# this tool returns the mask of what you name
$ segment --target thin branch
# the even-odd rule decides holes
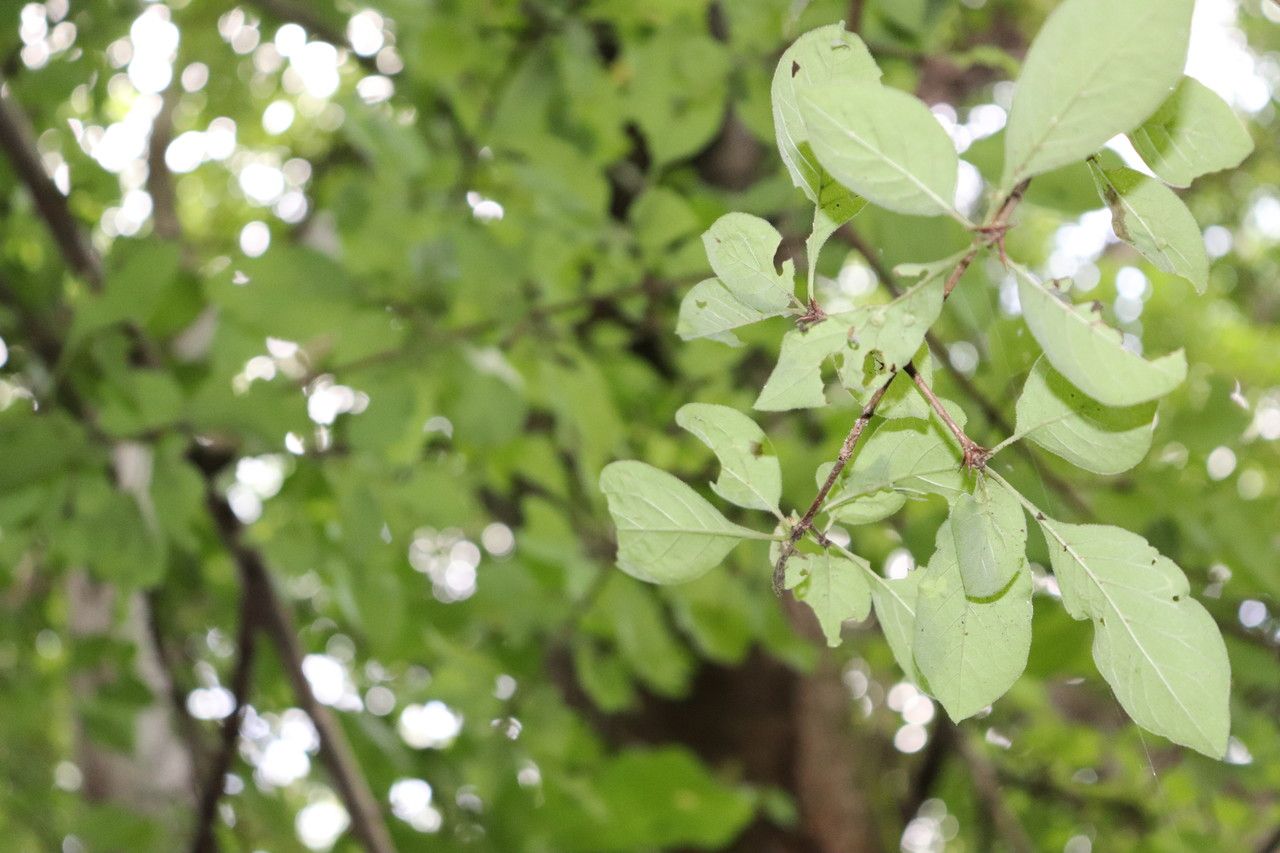
[[[865,9],[865,0],[850,0],[846,17],[846,27],[849,32],[856,34],[860,34],[862,27],[863,16]]]
[[[231,683],[231,688],[235,703],[233,711],[223,722],[220,747],[210,766],[197,808],[196,830],[193,836],[192,853],[213,853],[218,849],[213,827],[218,803],[225,789],[226,777],[232,765],[239,743],[241,727],[247,706],[256,649],[257,619],[256,599],[245,588],[241,593],[240,623],[237,643],[238,657]]]
[[[317,701],[301,668],[302,654],[290,611],[274,590],[261,554],[240,542],[241,525],[215,487],[216,466],[202,466],[209,508],[223,544],[241,571],[245,595],[257,601],[261,611],[261,624],[278,651],[298,701],[315,725],[321,742],[321,754],[350,816],[352,830],[369,853],[391,853],[394,849],[381,810],[358,766],[343,730],[327,707]],[[27,117],[0,86],[0,144],[34,198],[68,265],[80,272],[96,290],[101,288],[103,262],[85,238],[62,197],[42,169]],[[72,411],[92,419],[91,410],[68,385],[63,387]],[[134,330],[136,341],[145,356],[155,364],[154,344],[139,330]],[[198,456],[202,450],[199,444],[192,444],[192,453]]]
[[[794,552],[800,539],[813,528],[813,522],[838,478],[848,463],[868,423],[896,375],[894,372],[873,394],[845,438],[835,462],[828,476],[802,518],[791,530],[788,538],[783,545],[774,569],[773,584],[775,593],[781,597],[784,584],[786,563]]]
[[[181,235],[172,176],[165,162],[166,151],[173,137],[173,114],[179,97],[177,87],[171,87],[164,94],[160,109],[153,123],[148,146],[148,159],[147,192],[152,197],[154,231],[156,235],[168,240],[177,240]]]
[[[209,762],[202,733],[196,721],[187,709],[184,690],[178,679],[178,672],[186,668],[182,653],[175,649],[166,634],[161,616],[163,605],[157,590],[151,590],[145,597],[144,605],[148,632],[155,650],[155,654],[165,680],[164,688],[170,704],[175,727],[186,744],[190,755],[193,798],[199,798],[201,791],[201,782]]]
[[[0,144],[18,176],[28,188],[41,216],[45,221],[69,266],[86,280],[92,289],[100,291],[103,281],[102,261],[70,212],[66,199],[46,172],[40,157],[35,133],[24,111],[15,101],[6,81],[0,77]]]
[[[209,486],[206,498],[210,512],[215,520],[220,540],[240,571],[245,596],[255,600],[260,610],[260,626],[272,641],[299,704],[311,719],[319,735],[321,756],[350,815],[352,831],[369,853],[393,853],[394,847],[380,807],[360,769],[344,731],[331,710],[316,699],[302,668],[303,654],[292,613],[275,589],[261,555],[255,550],[244,545],[240,538],[241,526],[227,503],[207,480]]]
[[[959,443],[963,452],[964,464],[967,468],[979,469],[984,467],[990,455],[989,451],[971,440],[951,415],[920,373],[916,369],[913,364],[909,364],[903,369],[912,379],[915,385],[930,406],[952,433]]]

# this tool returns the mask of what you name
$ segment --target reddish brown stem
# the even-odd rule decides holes
[[[792,529],[774,568],[773,583],[775,594],[781,595],[784,587],[785,567],[786,563],[795,550],[798,542],[813,526],[813,522],[834,485],[848,463],[866,427],[896,374],[892,375],[874,392],[846,437],[831,471],[803,517]]]
[[[984,468],[990,456],[990,452],[969,438],[947,410],[942,402],[913,365],[908,364],[905,370],[931,407],[960,443],[964,456],[964,466],[973,469]]]

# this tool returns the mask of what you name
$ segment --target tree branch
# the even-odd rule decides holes
[[[102,289],[103,270],[100,258],[70,212],[66,199],[46,172],[40,157],[35,133],[25,113],[14,99],[7,82],[0,77],[0,145],[21,181],[26,185],[41,216],[45,221],[68,265],[85,279],[93,290]]]
[[[985,467],[987,461],[990,456],[990,452],[969,438],[947,410],[941,401],[912,364],[908,364],[903,370],[913,379],[914,384],[930,406],[948,428],[960,444],[963,454],[965,467],[979,469]]]
[[[838,478],[846,466],[862,434],[896,374],[891,375],[874,393],[851,428],[844,441],[830,473],[802,518],[792,529],[782,548],[773,572],[773,587],[776,594],[781,596],[784,588],[785,565],[795,550],[798,542],[813,526],[813,522]],[[826,539],[819,534],[821,542]]]
[[[964,732],[957,729],[955,741],[957,751],[965,761],[969,771],[969,777],[980,802],[994,829],[1010,846],[1017,853],[1035,853],[1035,846],[1017,817],[1007,806],[994,766],[972,746],[969,736]]]
[[[256,601],[259,608],[259,625],[272,641],[299,704],[312,720],[319,735],[321,756],[350,815],[352,831],[369,853],[391,853],[395,849],[378,803],[362,773],[344,732],[331,710],[316,699],[302,668],[303,653],[291,612],[274,587],[261,555],[255,550],[244,545],[240,538],[242,528],[227,502],[212,486],[211,480],[207,480],[208,488],[206,498],[209,510],[215,521],[219,538],[240,571],[245,596]]]
[[[358,766],[345,734],[329,710],[315,699],[301,667],[302,653],[289,609],[276,594],[261,555],[240,542],[241,527],[226,501],[217,492],[214,480],[219,466],[202,466],[208,505],[221,541],[241,571],[244,595],[256,601],[261,609],[261,625],[275,645],[300,705],[309,714],[319,734],[322,756],[351,818],[352,830],[369,853],[391,853],[394,849],[381,810]],[[40,213],[53,234],[69,266],[81,273],[95,290],[102,288],[102,261],[85,238],[64,199],[43,170],[27,117],[0,87],[0,144],[35,200]],[[91,410],[68,385],[63,389],[71,404],[68,409],[92,421]],[[154,347],[140,330],[134,329],[135,338],[147,357],[154,362]],[[193,442],[190,455],[199,458],[203,448]]]
[[[231,767],[239,742],[241,727],[247,705],[256,648],[257,616],[256,600],[246,588],[241,591],[240,622],[237,644],[238,657],[231,683],[235,703],[233,711],[223,722],[220,747],[209,767],[208,773],[197,807],[196,829],[193,835],[192,853],[212,853],[218,849],[213,827],[218,803],[225,789],[226,777]]]

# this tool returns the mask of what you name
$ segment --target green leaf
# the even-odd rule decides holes
[[[813,295],[818,260],[822,248],[833,233],[859,213],[866,205],[866,200],[852,193],[846,188],[833,182],[823,188],[820,199],[815,208],[811,234],[806,240],[806,251],[808,270],[808,294]]]
[[[1006,129],[1006,151],[1003,187],[1007,190],[1025,179],[1086,158],[1116,134],[1129,132],[1146,120],[1169,94],[1182,74],[1189,38],[1193,0],[1065,0],[1054,9],[1030,47],[1017,86]]]
[[[1006,692],[1024,671],[1031,642],[1032,582],[1021,553],[1011,586],[997,599],[977,602],[965,594],[955,514],[938,529],[935,552],[927,568],[920,570],[916,605],[913,650],[917,666],[930,693],[941,702],[953,720],[961,721],[986,708]]]
[[[914,570],[901,579],[886,579],[874,574],[871,592],[875,613],[885,638],[896,661],[907,677],[918,684],[924,683],[917,667],[913,650],[918,589],[922,572]]]
[[[711,487],[723,499],[742,507],[776,512],[781,492],[781,474],[778,460],[766,435],[752,419],[732,408],[720,405],[693,403],[683,406],[676,414],[676,423],[693,434],[714,451],[722,466],[721,476]]]
[[[1104,407],[1080,392],[1041,357],[1032,369],[1016,406],[1016,436],[1027,438],[1046,450],[1085,470],[1104,475],[1117,474],[1130,469],[1145,457],[1152,443],[1156,404],[1152,402],[1121,408]]]
[[[821,366],[830,357],[837,357],[837,367],[842,384],[860,402],[865,402],[890,374],[907,363],[921,346],[927,331],[941,312],[943,281],[935,279],[913,287],[892,302],[833,315],[805,330],[795,329],[784,335],[779,360],[754,405],[759,411],[777,411],[826,406]]]
[[[811,87],[834,83],[878,82],[882,73],[858,36],[846,31],[842,22],[816,29],[801,36],[782,54],[773,77],[771,91],[774,124],[779,152],[795,186],[803,190],[808,198],[819,206],[824,192],[834,181],[818,162],[809,144],[808,131],[799,110],[798,93]]]
[[[963,493],[952,503],[949,524],[965,596],[972,599],[987,599],[1002,593],[1025,563],[1027,530],[1023,510],[1016,498],[1005,489],[990,487],[985,477],[979,477],[972,493]]]
[[[1111,210],[1114,230],[1118,237],[1131,245],[1161,270],[1183,277],[1193,285],[1198,293],[1204,293],[1208,285],[1209,263],[1200,229],[1189,209],[1175,193],[1158,181],[1128,168],[1102,169],[1092,163],[1092,171],[1099,194]]]
[[[1134,147],[1153,172],[1165,182],[1175,187],[1187,187],[1198,177],[1238,166],[1253,150],[1254,144],[1250,134],[1232,108],[1215,93],[1194,78],[1184,77],[1174,92],[1147,121],[1128,135]]]
[[[941,495],[951,500],[966,490],[960,452],[953,442],[943,435],[939,426],[934,422],[903,418],[884,423],[862,443],[847,471],[843,483],[834,490],[826,507],[827,512],[845,511],[846,506],[863,502],[881,492],[892,490],[908,496]]]
[[[792,590],[797,599],[807,604],[814,611],[829,646],[838,647],[841,642],[841,626],[845,620],[863,620],[869,615],[871,606],[871,592],[867,577],[871,572],[869,564],[861,558],[851,559],[828,551],[817,554],[796,554],[788,561],[785,582],[786,588]]]
[[[618,531],[619,548],[617,562],[621,569],[639,580],[662,584],[679,583],[695,579],[719,564],[732,548],[743,539],[769,539],[773,538],[729,522],[709,503],[688,486],[670,474],[637,461],[620,461],[606,466],[600,476],[600,488],[605,494]]]
[[[734,212],[720,217],[702,237],[711,266],[728,291],[747,308],[766,313],[778,313],[797,301],[794,295],[794,264],[788,260],[780,272],[774,267],[774,257],[782,241],[781,235],[765,220],[747,214]]]
[[[800,106],[815,154],[822,165],[842,184],[877,205],[899,213],[930,216],[942,214],[958,216],[953,206],[958,176],[958,157],[950,137],[925,105],[910,94],[874,83],[819,86],[801,93]]]
[[[1079,389],[1097,401],[1112,406],[1130,406],[1156,399],[1167,394],[1183,382],[1188,365],[1182,349],[1150,362],[1122,346],[1122,334],[1102,323],[1096,306],[1075,306],[1060,299],[1041,284],[1024,268],[1015,264],[1014,268],[1019,276],[1019,299],[1026,323],[1053,367]]]
[[[681,304],[676,332],[685,341],[706,338],[719,341],[735,347],[741,346],[741,342],[731,330],[775,316],[782,312],[764,312],[748,307],[735,298],[718,278],[710,278],[699,283],[686,295]]]
[[[794,409],[823,407],[827,404],[822,376],[822,366],[826,359],[843,350],[848,338],[849,326],[835,316],[806,329],[793,329],[787,332],[782,342],[778,361],[752,407],[761,411],[785,411]]]
[[[1230,669],[1225,646],[1215,622],[1202,605],[1191,597],[1189,585],[1181,570],[1138,535],[1112,526],[1066,524],[1039,516],[1048,543],[1051,562],[1067,611],[1076,619],[1091,618],[1095,628],[1093,654],[1097,667],[1130,717],[1142,727],[1217,759],[1225,754],[1230,725],[1229,710]]]

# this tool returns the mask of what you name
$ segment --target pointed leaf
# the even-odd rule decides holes
[[[1180,569],[1136,534],[1111,526],[1066,524],[1040,517],[1064,605],[1073,618],[1094,620],[1093,656],[1101,673],[1130,717],[1142,727],[1217,759],[1225,753],[1230,725],[1229,712],[1230,669],[1225,646],[1213,618],[1190,594],[1188,582]]]
[[[958,158],[952,140],[926,106],[912,95],[871,82],[807,88],[800,96],[800,107],[817,159],[839,182],[875,204],[900,213],[929,216],[942,214],[956,215],[953,207],[958,175]]]
[[[742,507],[776,512],[781,492],[781,474],[778,460],[766,435],[752,419],[730,407],[708,404],[692,403],[684,406],[676,413],[676,421],[680,426],[693,434],[714,451],[722,466],[721,476],[712,488],[723,499]]]
[[[877,82],[882,73],[859,37],[846,31],[842,22],[816,29],[801,36],[782,55],[774,73],[771,90],[774,123],[779,152],[795,186],[803,190],[810,200],[818,205],[826,188],[835,183],[818,162],[809,144],[808,133],[799,110],[797,93],[810,87],[832,83]]]
[[[600,484],[617,527],[619,545],[618,564],[623,571],[643,581],[662,584],[679,583],[695,579],[720,563],[730,550],[743,539],[767,539],[771,537],[729,522],[709,503],[683,482],[670,474],[636,461],[611,462],[601,473]]]
[[[1129,135],[1132,144],[1151,170],[1165,182],[1175,187],[1187,187],[1197,178],[1203,175],[1236,167],[1252,152],[1254,145],[1251,136],[1231,107],[1209,88],[1193,78],[1184,77],[1174,92],[1147,121]]]
[[[1145,457],[1152,444],[1156,404],[1152,402],[1121,408],[1104,407],[1080,392],[1041,357],[1032,369],[1016,407],[1016,435],[1027,438],[1046,450],[1086,470],[1103,475],[1118,474],[1131,468]]]
[[[1005,489],[991,486],[985,478],[979,478],[972,494],[961,494],[952,505],[949,524],[965,596],[971,599],[987,599],[1002,593],[1025,562],[1027,530],[1023,509],[1015,497]]]
[[[826,359],[841,351],[848,341],[849,325],[834,316],[806,329],[793,329],[784,335],[777,364],[753,405],[755,409],[762,411],[785,411],[794,409],[823,407],[827,404],[822,376],[822,366]]]
[[[1113,226],[1116,235],[1131,245],[1161,270],[1183,277],[1191,283],[1199,293],[1204,293],[1208,285],[1209,262],[1200,228],[1188,208],[1174,192],[1158,181],[1128,168],[1103,169],[1091,164],[1099,194],[1112,212]]]
[[[927,568],[920,572],[915,619],[913,653],[928,690],[941,702],[953,720],[960,721],[977,713],[1006,693],[1025,668],[1030,647],[1032,611],[1030,574],[1021,555],[1012,585],[997,599],[979,602],[966,597],[956,547],[954,516],[942,525],[936,536],[936,550]]]
[[[861,620],[868,617],[871,606],[871,592],[867,577],[871,572],[869,564],[861,558],[851,559],[828,551],[818,554],[797,554],[788,562],[786,574],[786,588],[792,590],[797,599],[807,604],[815,613],[829,646],[834,648],[841,644],[841,626],[845,620]]]
[[[1086,158],[1117,134],[1129,132],[1146,120],[1169,94],[1181,76],[1187,52],[1193,0],[1065,0],[1054,9],[1030,47],[1019,78],[1007,125],[1004,185],[1005,190],[1028,178]]]
[[[712,269],[732,296],[748,308],[767,313],[775,313],[785,309],[794,302],[794,265],[788,260],[780,273],[774,266],[774,257],[782,241],[781,235],[765,220],[743,213],[734,212],[720,217],[702,237]]]
[[[682,301],[676,331],[679,336],[686,341],[704,338],[720,341],[734,347],[741,346],[741,342],[731,330],[783,313],[781,311],[765,312],[750,308],[738,301],[718,279],[712,278],[695,285]]]
[[[1122,346],[1122,334],[1105,325],[1090,306],[1074,306],[1058,298],[1021,267],[1013,265],[1019,276],[1019,299],[1026,323],[1053,367],[1079,389],[1097,401],[1112,406],[1130,406],[1156,399],[1172,391],[1185,379],[1187,366],[1182,349],[1149,362]]]

